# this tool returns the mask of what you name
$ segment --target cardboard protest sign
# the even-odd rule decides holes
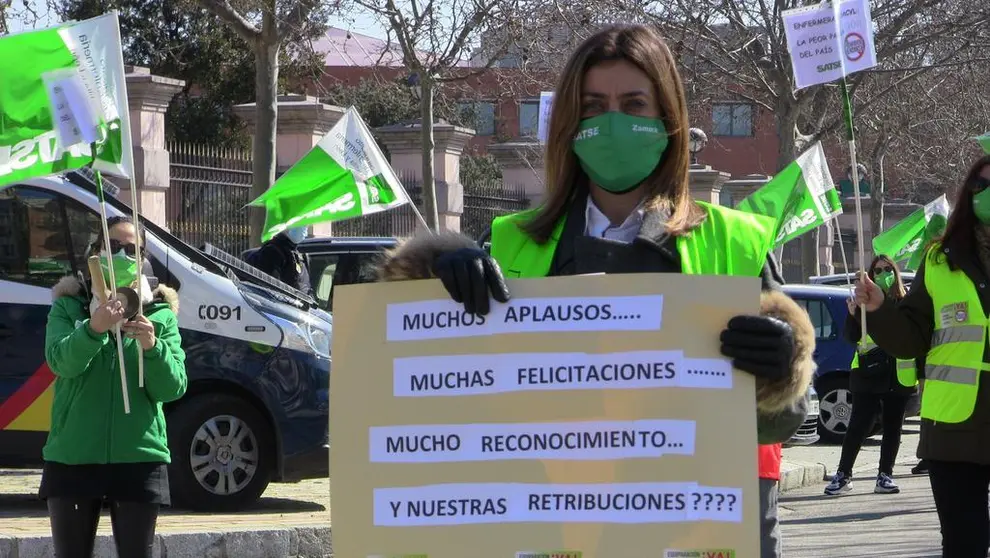
[[[877,66],[877,61],[869,0],[836,0],[783,11],[782,15],[787,43],[791,57],[795,80],[795,89],[831,82],[853,73]]]
[[[758,279],[666,274],[631,274],[511,280],[512,302],[496,305],[488,316],[473,316],[451,301],[438,280],[342,286],[336,294],[330,405],[332,523],[335,554],[348,557],[502,558],[506,557],[637,558],[644,556],[758,556],[757,442],[753,377],[736,371],[719,353],[719,333],[732,315],[759,313]]]

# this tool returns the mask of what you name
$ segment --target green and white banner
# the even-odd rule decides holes
[[[735,209],[771,217],[777,220],[774,246],[778,247],[825,223],[842,213],[842,205],[831,176],[820,141],[815,144],[758,190],[738,204]]]
[[[990,132],[988,132],[981,136],[975,138],[980,145],[981,145],[983,149],[986,154],[990,154]]]
[[[896,262],[902,263],[905,270],[917,270],[929,242],[941,236],[945,229],[950,209],[945,193],[931,202],[913,212],[886,231],[873,239],[873,250],[875,254],[888,256]]]
[[[133,177],[133,166],[128,109],[118,18],[115,12],[89,20],[66,23],[55,27],[0,37],[0,177],[0,185],[79,168],[92,162],[96,170],[124,178]],[[60,119],[78,118],[80,114],[95,117],[97,131],[77,129],[86,122],[73,121],[70,125],[59,126]],[[83,91],[87,111],[80,106],[78,96],[65,94]],[[95,163],[88,139],[98,139]]]
[[[248,205],[266,207],[267,213],[262,239],[264,241],[287,229],[316,223],[343,220],[388,210],[410,202],[409,197],[355,108],[351,106],[340,120],[319,142],[316,146],[276,181],[269,190]]]

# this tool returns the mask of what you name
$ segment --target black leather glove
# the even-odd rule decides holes
[[[792,360],[795,348],[793,330],[787,322],[768,316],[736,316],[729,320],[727,327],[720,336],[722,354],[732,359],[733,367],[750,373],[759,378],[770,380],[778,380],[791,374]]]
[[[475,248],[463,248],[440,255],[433,264],[433,273],[439,278],[454,301],[463,304],[467,313],[484,315],[490,312],[490,297],[501,303],[509,302],[510,296],[501,271],[496,261],[483,250]]]

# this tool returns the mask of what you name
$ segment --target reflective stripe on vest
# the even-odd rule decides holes
[[[905,387],[915,387],[918,383],[916,364],[914,360],[906,360],[896,359],[896,376],[899,384]],[[864,342],[859,343],[854,355],[850,366],[850,370],[855,371],[859,365],[859,354],[864,354],[877,347],[872,338],[867,334]]]
[[[707,211],[707,217],[700,226],[687,235],[677,238],[677,248],[681,259],[682,273],[689,274],[718,275],[759,276],[763,269],[772,246],[774,223],[773,219],[701,202],[696,202]],[[565,224],[566,214],[557,224],[549,240],[543,244],[537,244],[519,227],[535,215],[536,209],[496,218],[493,222],[491,237],[491,255],[499,264],[507,278],[528,278],[545,277],[550,271],[554,254]]]
[[[926,359],[925,386],[922,397],[921,417],[938,422],[957,423],[965,421],[971,416],[976,404],[981,370],[985,368],[984,361],[988,321],[975,286],[962,270],[951,271],[939,246],[935,244],[928,252],[925,263],[925,287],[933,301],[934,331]]]

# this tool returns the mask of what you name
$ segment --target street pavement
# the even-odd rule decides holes
[[[902,493],[891,495],[874,494],[873,490],[879,457],[879,437],[869,439],[858,457],[853,473],[852,490],[843,496],[829,497],[822,495],[826,481],[783,493],[780,502],[785,558],[858,558],[863,557],[934,558],[941,556],[939,526],[927,475],[911,475],[910,470],[918,461],[915,455],[918,441],[919,422],[916,417],[905,424],[901,447],[894,471],[894,478]],[[838,463],[840,446],[815,446],[785,449],[785,459],[824,463],[830,476]]]
[[[156,557],[183,558],[324,558],[332,555],[330,536],[329,481],[324,478],[286,484],[272,483],[255,506],[237,513],[205,514],[165,508],[157,525]],[[49,558],[53,555],[50,538],[50,530],[45,503],[37,498],[41,470],[22,470],[0,469],[0,558]],[[117,556],[112,548],[110,515],[105,511],[100,521],[95,556],[108,558]]]

